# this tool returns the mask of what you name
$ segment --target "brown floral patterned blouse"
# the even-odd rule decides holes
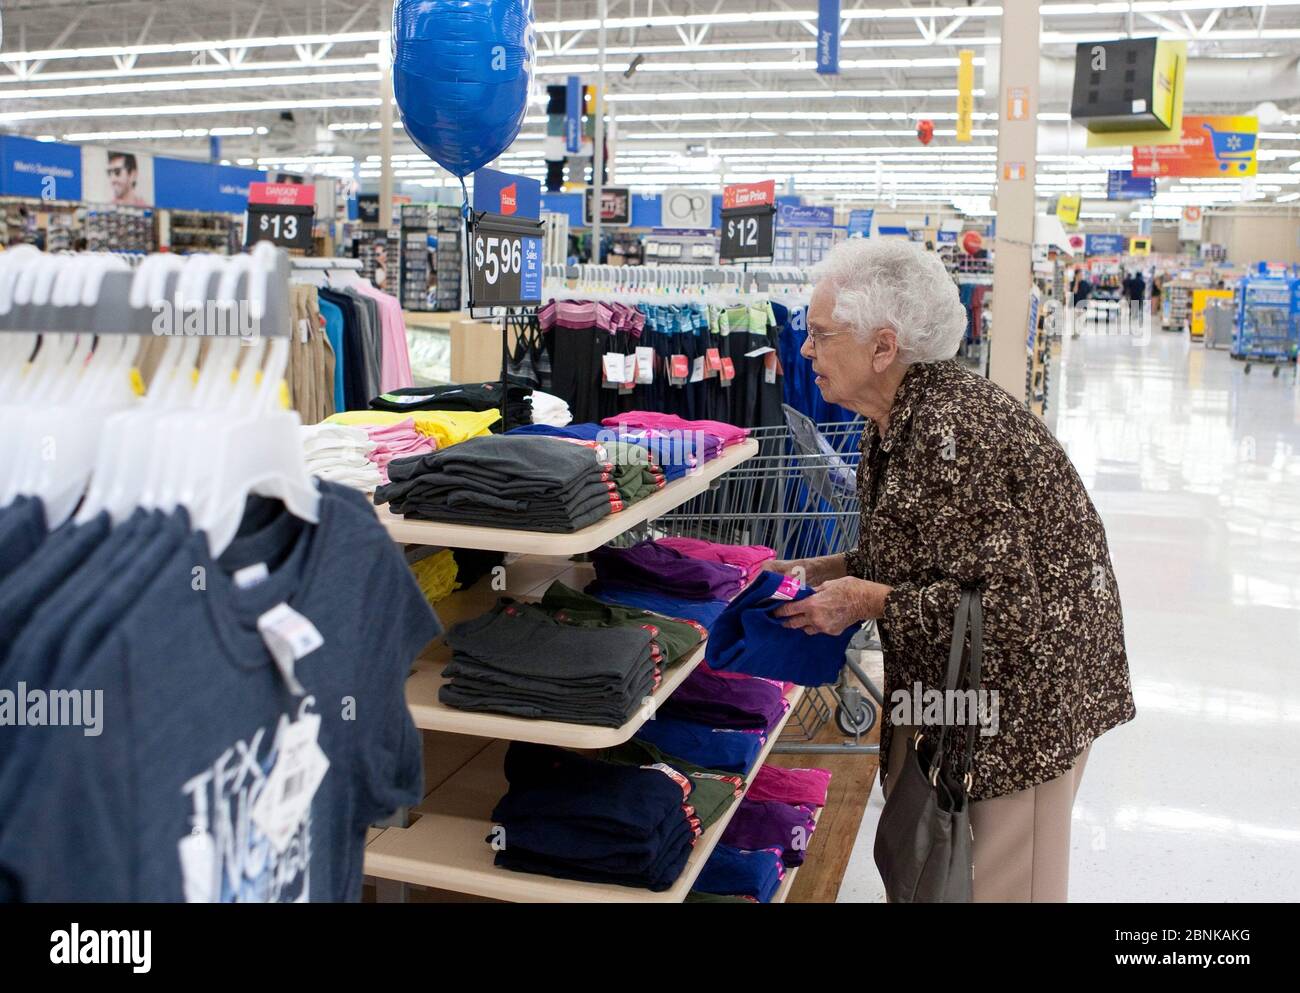
[[[981,588],[984,618],[983,688],[997,691],[997,734],[976,737],[972,798],[987,799],[1031,787],[1063,775],[1095,737],[1135,716],[1123,634],[1121,606],[1103,525],[1065,451],[1042,423],[1004,390],[952,361],[913,365],[907,372],[894,401],[885,438],[867,421],[858,476],[862,518],[858,549],[846,553],[848,573],[892,586],[880,625],[885,675],[885,715],[881,723],[882,767],[887,769],[894,691],[943,687],[955,608],[961,587]]]

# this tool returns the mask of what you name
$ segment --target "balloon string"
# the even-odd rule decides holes
[[[462,216],[467,219],[470,215],[470,210],[469,199],[465,179],[462,175],[459,179],[462,190],[463,197],[462,206]]]

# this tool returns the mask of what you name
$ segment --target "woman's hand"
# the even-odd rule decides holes
[[[883,616],[885,598],[892,588],[882,584],[851,577],[844,577],[825,582],[815,587],[816,592],[810,597],[782,605],[774,612],[775,616],[785,618],[785,626],[812,634],[838,635],[855,623]]]

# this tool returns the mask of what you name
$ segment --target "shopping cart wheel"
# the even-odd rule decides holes
[[[1272,374],[1274,378],[1278,378],[1280,373],[1280,366],[1275,365],[1273,369]]]
[[[1248,361],[1244,367],[1244,373],[1249,374],[1251,367],[1250,363]]]
[[[847,735],[857,736],[867,733],[875,724],[877,717],[877,711],[873,701],[866,699],[859,699],[858,709],[854,712],[842,704],[837,707],[835,716],[837,724],[841,731]]]

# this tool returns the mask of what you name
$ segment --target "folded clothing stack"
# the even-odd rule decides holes
[[[703,461],[716,457],[721,450],[721,442],[714,436],[674,435],[664,432],[640,429],[608,426],[587,422],[559,426],[537,423],[511,429],[510,434],[546,435],[611,444],[617,442],[635,445],[646,450],[649,461],[663,473],[669,483],[695,470]]]
[[[780,721],[790,707],[779,685],[768,680],[751,677],[743,679],[726,678],[714,673],[704,665],[693,670],[658,709],[658,715],[684,719],[718,728],[757,729],[770,732]]]
[[[502,383],[492,382],[403,388],[384,393],[371,399],[368,405],[375,410],[404,412],[414,410],[437,411],[500,411],[502,406]],[[530,388],[510,384],[506,390],[506,406],[505,429],[530,423],[533,419],[533,408],[529,401]]]
[[[583,627],[632,627],[647,630],[651,633],[653,654],[661,667],[670,668],[684,661],[707,637],[707,630],[696,622],[673,619],[644,610],[608,605],[556,581],[550,586],[537,606],[561,623]]]
[[[300,427],[305,461],[308,472],[321,478],[363,490],[372,490],[382,483],[381,473],[368,456],[376,447],[364,430],[337,424],[322,423]]]
[[[378,467],[383,483],[389,483],[387,467],[393,459],[412,457],[437,451],[437,438],[417,432],[413,418],[407,418],[397,423],[385,425],[365,425],[361,427],[375,446],[367,457]]]
[[[751,582],[762,570],[762,564],[775,558],[775,549],[761,545],[730,545],[683,537],[667,537],[658,539],[659,546],[673,549],[685,555],[702,560],[730,564],[743,570],[745,584]]]
[[[586,444],[559,439],[506,435],[472,438],[453,447],[415,458],[395,460],[388,465],[390,483],[375,492],[375,503],[390,503],[394,512],[415,519],[569,534],[624,508],[614,480],[614,465],[600,460],[595,449]]]
[[[689,600],[652,591],[627,588],[607,588],[596,580],[585,587],[584,592],[602,602],[648,610],[671,618],[694,621],[708,630],[729,606],[724,600]]]
[[[607,426],[622,426],[678,433],[702,433],[718,439],[723,447],[730,447],[742,443],[749,435],[748,429],[713,420],[688,420],[672,414],[643,411],[630,411],[606,418],[601,422]]]
[[[665,752],[697,765],[746,775],[757,760],[767,739],[765,729],[714,728],[697,722],[664,716],[657,716],[643,724],[635,738],[653,744]]]
[[[495,854],[495,864],[507,869],[595,883],[610,883],[662,891],[670,888],[682,872],[700,830],[699,821],[687,811],[693,783],[669,766],[639,767],[607,763],[548,746],[513,742],[506,753],[505,772],[510,788],[492,812],[492,820],[504,829],[505,846]],[[495,832],[486,839],[490,843],[501,837]]]
[[[745,850],[780,849],[783,864],[787,867],[795,867],[803,864],[807,848],[816,826],[814,806],[802,804],[790,804],[777,801],[757,801],[746,796],[741,802],[722,835],[719,843]]]
[[[746,796],[756,801],[776,801],[792,804],[803,804],[813,807],[822,807],[826,803],[831,774],[828,770],[816,768],[785,768],[764,764],[756,774]]]
[[[687,777],[694,785],[688,802],[704,830],[717,822],[744,792],[744,777],[722,770],[704,768],[667,754],[648,742],[634,739],[601,751],[595,756],[603,761],[622,765],[651,766],[658,764],[667,765]]]
[[[570,424],[573,419],[571,411],[567,403],[561,398],[539,390],[533,390],[529,396],[529,401],[531,408],[531,423],[535,424],[561,427]]]
[[[656,540],[647,540],[625,548],[601,547],[590,554],[601,591],[629,589],[656,592],[670,596],[693,600],[730,600],[745,587],[744,570],[736,566],[693,558],[675,549],[661,545]]]
[[[769,903],[775,895],[785,875],[781,849],[776,848],[748,851],[720,843],[714,849],[694,884],[694,890],[710,894],[752,897],[761,903]]]
[[[608,727],[622,727],[657,687],[659,677],[652,650],[652,632],[639,626],[585,628],[559,622],[537,606],[502,600],[486,614],[454,626],[446,635],[454,654],[442,673],[449,680],[438,689],[440,702],[458,709]]]
[[[534,424],[513,429],[507,433],[512,436],[545,436],[593,443],[601,446],[607,458],[615,467],[615,481],[625,504],[635,503],[666,485],[667,478],[663,469],[654,462],[644,447],[622,440],[614,433],[593,424],[561,426]]]
[[[408,419],[413,420],[416,432],[435,439],[439,450],[475,437],[487,435],[490,427],[501,418],[498,410],[466,411],[415,410],[405,413],[375,410],[356,410],[337,413],[326,419],[325,423],[367,427],[399,425]]]
[[[786,627],[783,619],[772,613],[781,605],[811,596],[813,591],[792,578],[765,571],[731,602],[711,626],[705,659],[711,668],[791,681],[808,687],[835,683],[842,668],[849,643],[860,625],[852,626],[837,636],[822,634],[809,635],[800,630]]]

